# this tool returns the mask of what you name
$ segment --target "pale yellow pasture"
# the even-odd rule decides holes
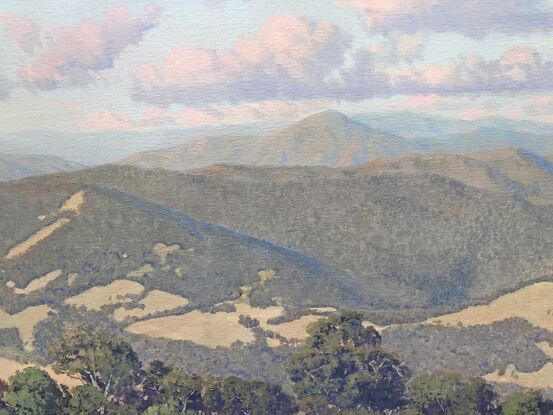
[[[228,347],[238,340],[246,343],[254,341],[254,336],[252,332],[240,324],[235,314],[222,312],[214,313],[204,313],[196,310],[189,313],[177,316],[171,316],[152,319],[132,324],[125,329],[131,333],[145,335],[156,338],[164,338],[174,340],[188,340],[200,345],[212,348],[219,346]]]
[[[333,307],[311,307],[310,310],[314,312],[323,313],[332,313],[337,311],[337,309]]]
[[[239,319],[241,315],[248,316],[259,321],[259,325],[262,329],[273,331],[288,339],[304,340],[307,336],[306,327],[313,322],[320,320],[321,316],[307,315],[293,321],[275,325],[269,324],[268,320],[281,316],[284,311],[283,307],[277,306],[262,308],[252,307],[246,300],[242,299],[232,303],[237,309],[232,312],[205,313],[197,310],[181,315],[151,319],[129,325],[126,330],[132,333],[175,340],[188,340],[198,344],[213,348],[219,346],[227,347],[239,340],[246,343],[254,340],[253,332],[240,324]],[[269,346],[276,347],[280,345],[279,340],[267,339]]]
[[[41,277],[33,280],[24,288],[18,288],[13,284],[8,285],[11,281],[6,284],[11,287],[14,293],[20,295],[28,295],[36,291],[44,289],[49,283],[54,281],[62,275],[62,270],[58,269],[50,272]]]
[[[513,317],[517,317],[525,319],[534,326],[553,331],[553,282],[542,282],[528,286],[517,291],[500,297],[487,305],[477,306],[470,307],[459,312],[430,319],[424,323],[429,324],[454,325],[460,323],[466,326],[470,326],[484,324],[490,324],[497,321],[501,321]]]
[[[368,321],[363,321],[362,326],[363,324],[363,327],[367,328],[372,326],[373,327],[380,333],[387,328],[394,326],[398,326],[396,325],[383,326],[377,325]]]
[[[265,281],[268,281],[273,279],[278,276],[277,275],[275,270],[271,269],[263,269],[258,272],[258,276],[260,277],[260,283],[263,285]]]
[[[274,347],[272,348],[279,347],[281,344],[280,340],[272,338],[268,338],[266,339],[268,347]]]
[[[11,376],[15,375],[17,371],[21,371],[27,367],[38,367],[46,371],[58,384],[65,385],[69,387],[75,387],[83,384],[83,382],[63,374],[56,374],[50,366],[44,367],[37,365],[29,364],[25,364],[9,359],[4,358],[0,358],[0,379],[8,381]]]
[[[153,246],[152,251],[155,254],[159,257],[161,263],[165,263],[168,255],[175,252],[179,251],[181,248],[178,244],[171,245],[169,246],[162,242],[158,242]]]
[[[536,346],[541,350],[542,350],[545,355],[553,359],[553,347],[547,342],[543,341],[543,342],[536,343]]]
[[[22,242],[18,244],[11,248],[5,258],[7,260],[9,260],[25,254],[31,249],[37,245],[43,240],[50,236],[58,229],[70,222],[70,219],[66,218],[60,218],[53,223],[42,228]]]
[[[186,306],[189,302],[187,299],[181,296],[158,290],[152,290],[138,303],[143,307],[136,307],[131,309],[119,308],[114,311],[114,319],[117,321],[122,321],[129,317],[135,317],[142,318],[161,312],[175,309],[181,307]]]
[[[274,326],[267,324],[267,320],[281,316],[284,310],[281,306],[274,306],[263,308],[259,308],[253,307],[246,302],[240,301],[236,302],[232,303],[236,308],[235,312],[228,314],[233,314],[236,318],[238,322],[239,315],[246,315],[250,317],[259,321],[260,325],[263,329],[269,329]]]
[[[145,290],[143,286],[137,282],[128,280],[117,280],[105,286],[97,286],[89,289],[75,296],[64,300],[68,304],[77,307],[83,306],[90,310],[100,310],[103,306],[117,304],[127,303],[133,301],[133,297],[140,296]]]
[[[73,213],[78,214],[80,213],[85,204],[85,196],[84,191],[79,191],[68,198],[62,205],[59,209],[61,213],[65,213],[69,212]]]
[[[69,286],[72,286],[79,277],[79,274],[77,273],[70,273],[67,278],[67,282]]]
[[[134,270],[127,273],[127,277],[132,278],[139,278],[143,277],[147,274],[155,272],[154,271],[154,267],[150,264],[145,264],[135,270]]]
[[[36,325],[48,317],[48,313],[51,309],[45,305],[35,306],[29,307],[18,313],[13,315],[9,315],[5,311],[0,312],[0,329],[9,328],[16,328],[18,331],[24,346],[25,350],[32,350],[33,332]]]
[[[529,388],[539,389],[548,388],[553,388],[553,363],[549,362],[540,369],[538,371],[526,373],[517,371],[515,365],[509,365],[506,370],[504,375],[500,375],[497,371],[484,376],[484,379],[490,382],[505,383],[510,383]]]
[[[276,325],[270,325],[266,328],[288,339],[293,339],[302,340],[306,339],[308,335],[306,330],[309,324],[313,323],[320,320],[322,316],[308,315],[295,320]]]

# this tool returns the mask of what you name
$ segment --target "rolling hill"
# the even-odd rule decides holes
[[[76,170],[86,168],[83,164],[65,160],[59,157],[48,155],[31,155],[9,154],[0,154],[0,181],[4,181],[17,179],[35,175]]]
[[[191,174],[163,171],[144,170],[123,166],[107,166],[53,177],[46,178],[28,179],[11,185],[45,189],[62,187],[65,183],[88,184],[115,189],[186,214],[197,220],[219,225],[305,254],[319,261],[354,283],[368,308],[389,308],[449,306],[477,299],[486,300],[529,282],[549,277],[553,270],[549,254],[552,242],[549,236],[553,225],[549,210],[509,193],[477,188],[431,171],[368,173],[364,170],[312,168],[215,167]],[[29,225],[16,213],[7,226],[5,241],[13,244]],[[26,197],[17,206],[28,204],[34,215],[41,215]],[[11,194],[21,194],[20,190],[13,188]]]
[[[340,306],[362,310],[376,323],[419,322],[472,305],[490,303],[501,295],[550,278],[553,273],[551,257],[553,223],[549,206],[533,203],[524,191],[512,192],[502,177],[519,170],[509,180],[523,184],[523,177],[547,182],[548,164],[526,153],[507,150],[498,153],[432,157],[418,156],[376,161],[348,168],[310,167],[210,166],[187,173],[114,165],[0,183],[0,354],[8,358],[23,348],[47,364],[47,347],[66,327],[87,321],[111,330],[131,341],[144,359],[163,358],[200,374],[255,376],[277,382],[286,382],[281,363],[292,350],[290,344],[304,336],[306,325]],[[551,340],[551,333],[525,322],[507,320],[480,327],[462,328],[412,324],[396,325],[384,331],[384,341],[416,370],[465,367],[466,373],[486,375],[514,364],[519,371],[538,371],[548,359],[535,344]],[[245,315],[259,322],[253,329],[242,324]],[[421,357],[422,343],[428,353]]]
[[[300,253],[226,228],[195,220],[185,214],[116,190],[91,185],[78,187],[60,184],[56,189],[56,194],[48,196],[50,208],[43,206],[41,220],[36,218],[34,211],[18,204],[18,212],[4,208],[2,218],[21,217],[31,225],[17,232],[9,226],[2,231],[2,259],[0,263],[4,281],[0,289],[3,308],[11,314],[19,312],[28,307],[45,304],[55,307],[68,297],[88,288],[130,278],[150,290],[162,290],[188,298],[189,307],[206,307],[238,297],[243,287],[259,281],[258,271],[266,269],[276,270],[278,277],[256,287],[251,296],[252,304],[269,305],[279,296],[287,304],[322,304],[356,306],[365,300],[355,293],[359,290],[354,282],[346,281],[327,266]],[[54,282],[49,282],[44,290],[39,289],[26,295],[15,294],[13,287],[23,287],[54,270],[61,270]],[[58,209],[60,199],[68,200],[72,193],[82,198],[82,206],[78,212]],[[36,188],[23,186],[16,195],[26,199]],[[73,275],[73,283],[67,285],[68,275]],[[307,291],[317,295],[310,300]],[[0,187],[3,195],[6,188]]]

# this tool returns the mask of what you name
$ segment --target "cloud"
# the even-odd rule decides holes
[[[76,123],[76,130],[83,132],[123,131],[146,131],[151,130],[157,127],[167,126],[173,124],[173,116],[160,108],[151,107],[146,109],[142,112],[141,117],[134,117],[125,113],[116,113],[109,111],[101,111],[94,113],[85,119]]]
[[[336,102],[325,100],[287,101],[270,100],[242,105],[223,105],[204,108],[188,108],[180,112],[175,116],[179,126],[188,128],[209,125],[230,125],[254,123],[272,121],[296,119],[324,109],[332,108]]]
[[[45,50],[30,64],[21,67],[19,71],[20,76],[28,85],[44,90],[82,85],[92,82],[99,76],[99,72],[113,67],[115,59],[129,46],[139,44],[145,32],[153,28],[158,22],[161,11],[159,7],[150,4],[139,16],[133,16],[130,10],[125,7],[117,7],[106,10],[104,20],[101,24],[90,21],[84,21],[75,27],[62,27],[52,30],[52,41],[47,45]]]
[[[260,122],[296,119],[335,106],[336,102],[325,100],[310,100],[293,102],[269,100],[242,105],[222,105],[197,108],[191,107],[179,110],[171,111],[157,107],[150,107],[143,110],[141,116],[134,117],[127,113],[116,113],[105,110],[94,113],[77,123],[75,127],[78,131],[87,132],[120,131],[130,131],[139,132],[148,131],[158,128],[180,127],[185,128],[194,128],[204,126],[245,124]]]
[[[12,14],[0,14],[0,21],[5,25],[4,30],[7,37],[17,43],[23,51],[30,55],[34,53],[36,47],[40,47],[41,43],[40,37],[41,33],[41,29],[39,25],[31,19],[21,18]]]
[[[4,101],[8,99],[9,98],[12,86],[10,82],[9,82],[5,79],[1,77],[0,78],[0,101]]]
[[[472,121],[497,114],[497,111],[492,109],[478,108],[467,108],[457,112],[458,118],[468,121]]]
[[[397,33],[442,32],[458,32],[470,37],[482,37],[489,33],[499,32],[509,34],[515,34],[535,32],[551,32],[553,28],[553,11],[547,0],[466,0],[462,1],[454,0],[336,0],[339,6],[351,6],[357,9],[366,23],[370,31],[384,34]]]
[[[528,90],[553,90],[553,62],[545,61],[538,51],[531,47],[518,47],[512,48],[505,52],[501,58],[494,60],[487,60],[480,56],[474,54],[456,59],[444,64],[423,67],[416,70],[409,68],[391,70],[391,79],[394,91],[402,93],[433,93],[443,95],[448,95],[464,93],[513,92]]]
[[[222,51],[190,45],[181,46],[171,51],[160,67],[145,65],[133,69],[131,73],[135,83],[134,99],[162,105],[178,103],[190,106],[201,106],[206,104],[226,102],[231,103],[250,102],[280,99],[301,99],[316,98],[329,93],[329,78],[343,63],[350,44],[350,36],[328,21],[316,23],[292,14],[269,17],[259,32],[240,37],[230,51]]]
[[[400,100],[391,102],[386,105],[386,108],[391,109],[398,110],[402,109],[415,110],[422,110],[435,109],[440,106],[444,102],[444,98],[438,95],[431,94],[429,95],[411,95],[407,96]]]

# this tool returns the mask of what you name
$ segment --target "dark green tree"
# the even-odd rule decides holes
[[[174,409],[175,413],[184,413],[188,410],[200,410],[202,407],[201,397],[202,387],[201,379],[197,376],[193,375],[191,376],[186,374],[181,370],[175,367],[169,367],[168,372],[164,367],[157,375],[154,379],[157,385],[157,396],[156,403],[164,404],[166,406]],[[153,370],[162,368],[157,366]]]
[[[530,391],[528,392],[522,392],[513,394],[507,397],[502,404],[502,415],[542,415],[542,411],[541,409],[544,403],[541,393],[538,391]]]
[[[482,378],[463,379],[459,374],[446,372],[439,372],[431,374],[423,374],[413,379],[408,385],[409,395],[418,410],[427,415],[491,415],[499,413],[496,393]]]
[[[147,408],[144,413],[146,415],[175,415],[176,413],[175,408],[170,405],[166,404],[161,404],[157,405],[153,405]]]
[[[126,403],[132,400],[134,393],[144,380],[144,376],[141,363],[130,345],[106,332],[84,325],[66,332],[62,339],[51,348],[50,354],[55,363],[53,367],[57,373],[63,373],[78,379],[100,391],[106,397],[110,397]]]
[[[314,324],[307,329],[310,335],[304,348],[290,358],[287,369],[291,379],[294,383],[294,389],[298,397],[304,401],[314,401],[315,397],[322,397],[328,404],[344,409],[369,409],[376,410],[395,409],[402,405],[409,373],[408,369],[393,355],[380,349],[381,338],[378,332],[372,327],[365,328],[362,323],[362,314],[343,310],[341,313]]]
[[[0,415],[11,415],[13,412],[8,409],[6,402],[5,404],[4,397],[5,393],[7,393],[9,389],[8,383],[1,379],[0,380]]]
[[[64,405],[64,396],[63,392],[52,378],[45,371],[35,367],[30,367],[17,372],[9,381],[9,390],[4,396],[4,400],[7,406],[18,415],[58,415],[62,413],[62,409]]]
[[[235,377],[231,377],[221,380],[214,380],[210,381],[205,390],[204,409],[209,413],[216,413],[224,415],[232,415],[236,414],[251,415],[262,415],[266,414],[279,415],[287,415],[295,413],[297,409],[294,400],[282,390],[281,386],[268,384],[258,381],[249,381]]]
[[[71,397],[69,400],[65,409],[65,413],[69,415],[84,415],[113,414],[115,413],[114,404],[109,402],[108,400],[101,391],[94,387],[89,385],[76,386],[71,391]]]

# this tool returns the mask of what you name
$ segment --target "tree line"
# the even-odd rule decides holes
[[[52,345],[50,352],[54,371],[79,380],[83,384],[70,389],[56,383],[42,368],[30,367],[19,371],[6,382],[0,380],[0,415],[175,415],[180,414],[195,415],[286,415],[302,413],[308,415],[365,415],[388,414],[419,415],[544,415],[553,413],[551,404],[538,391],[525,391],[513,394],[501,400],[490,385],[480,378],[465,378],[459,374],[446,372],[429,373],[416,376],[394,355],[381,348],[381,335],[372,327],[363,327],[361,314],[351,311],[343,311],[308,327],[309,338],[288,361],[286,369],[293,386],[289,392],[280,386],[231,376],[226,378],[205,377],[189,374],[175,366],[156,360],[144,366],[129,344],[107,332],[84,325],[68,330],[59,342]]]

